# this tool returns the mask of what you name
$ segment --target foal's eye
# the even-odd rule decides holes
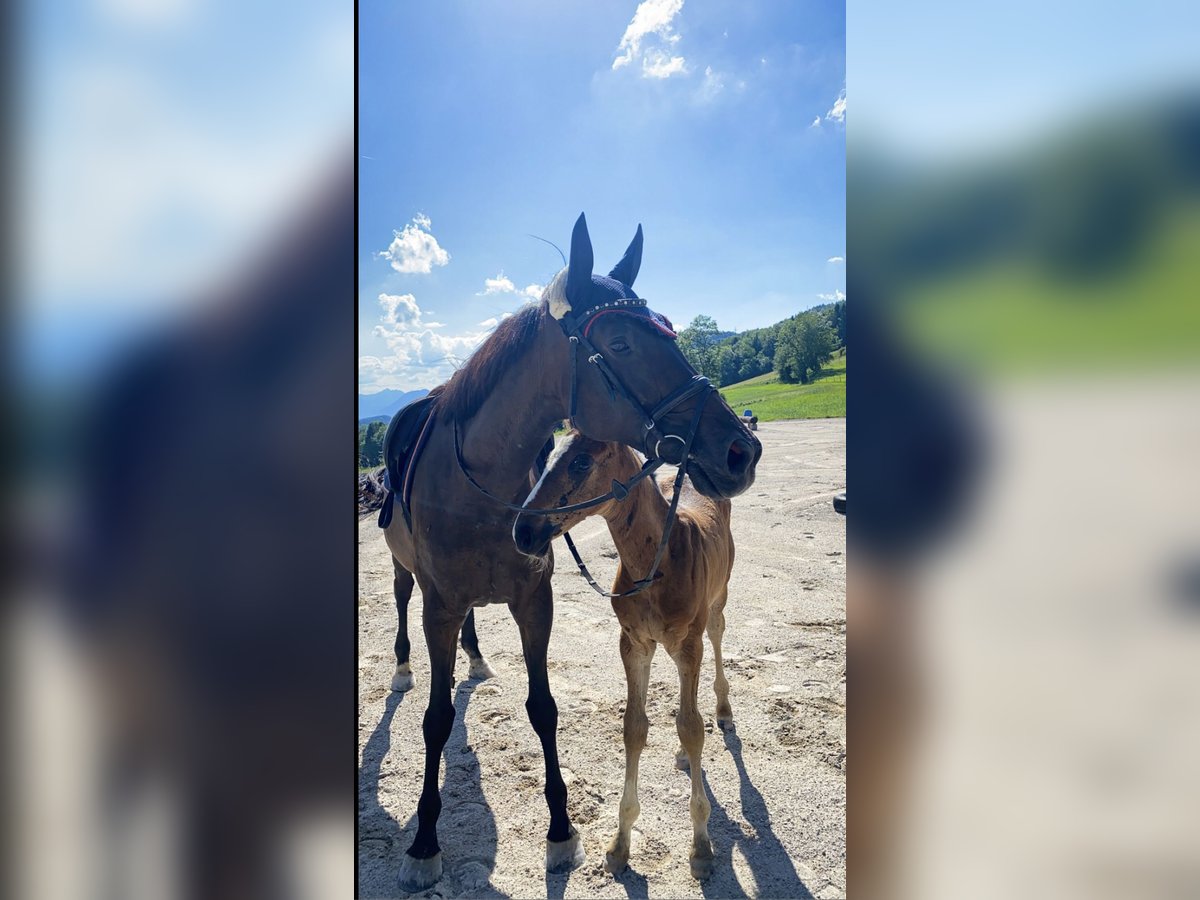
[[[571,463],[570,468],[581,473],[588,470],[592,467],[592,459],[590,455],[586,454],[580,454]]]
[[[626,341],[622,338],[616,338],[610,345],[611,350],[616,353],[622,353],[627,352],[630,348]]]

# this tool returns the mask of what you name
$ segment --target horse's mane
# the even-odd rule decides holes
[[[464,421],[477,413],[505,371],[522,360],[540,332],[546,318],[543,314],[548,306],[544,300],[526,304],[517,313],[501,322],[494,331],[473,353],[449,381],[429,393],[438,395],[438,408],[453,419]]]

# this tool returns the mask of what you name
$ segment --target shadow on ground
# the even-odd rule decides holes
[[[411,896],[426,896],[434,892],[444,896],[494,898],[508,896],[490,885],[498,845],[495,817],[482,791],[479,761],[469,741],[465,721],[466,710],[477,682],[458,683],[453,700],[456,712],[453,729],[443,753],[445,772],[441,793],[443,808],[438,824],[438,837],[443,851],[444,875],[431,889]],[[407,896],[396,883],[402,854],[415,836],[417,788],[411,798],[412,816],[402,828],[380,801],[380,785],[387,777],[382,768],[391,747],[391,726],[396,711],[407,695],[391,692],[386,699],[384,714],[364,747],[359,774],[359,838],[358,851],[359,895],[364,897]],[[401,752],[423,754],[423,738],[419,733],[400,737]]]
[[[812,899],[813,895],[797,874],[787,850],[773,831],[770,812],[762,795],[754,785],[745,766],[741,741],[736,732],[724,733],[724,742],[732,757],[738,773],[742,815],[752,830],[748,835],[739,824],[730,819],[724,808],[709,786],[707,776],[703,776],[704,789],[712,807],[708,831],[714,844],[715,862],[713,875],[698,887],[705,898],[747,897]],[[742,886],[733,869],[732,853],[734,846],[738,846],[753,876],[754,885]]]

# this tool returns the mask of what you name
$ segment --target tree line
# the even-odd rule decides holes
[[[679,335],[679,348],[696,369],[719,386],[725,386],[774,371],[778,372],[781,382],[807,384],[832,357],[834,353],[846,347],[846,327],[845,304],[843,300],[836,303],[815,307],[770,326],[727,336],[723,335],[712,317],[700,314]],[[358,425],[359,468],[372,468],[383,464],[383,442],[388,425],[386,421],[375,421]]]
[[[783,382],[808,384],[836,352],[846,347],[846,301],[841,301],[812,308],[768,327],[750,330],[723,338],[713,317],[698,315],[688,327],[679,332],[679,348],[696,369],[719,386],[726,386],[775,371]]]
[[[358,439],[359,455],[358,464],[360,468],[371,468],[383,465],[383,442],[389,423],[384,421],[375,421],[358,425]]]

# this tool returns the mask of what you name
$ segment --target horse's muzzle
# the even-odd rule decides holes
[[[528,556],[542,557],[546,554],[551,540],[557,531],[556,526],[543,517],[518,515],[513,528],[513,537],[517,550],[521,553]]]

